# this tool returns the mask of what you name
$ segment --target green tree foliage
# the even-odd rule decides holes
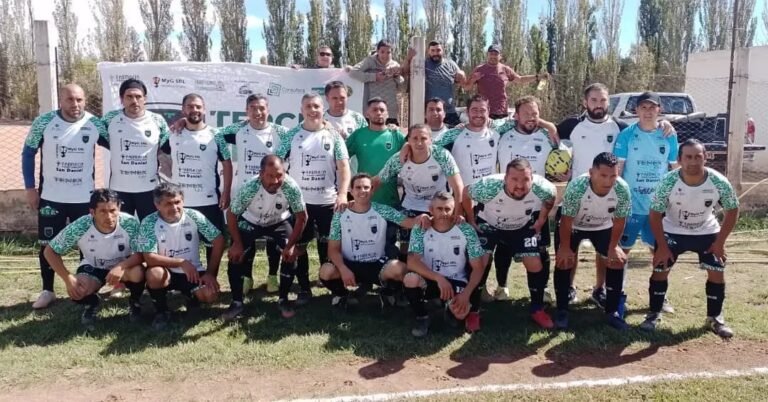
[[[183,52],[189,61],[198,61],[203,62],[211,60],[210,54],[210,50],[212,46],[211,34],[214,23],[207,18],[207,0],[185,0],[181,2],[183,15],[182,22],[182,32],[178,37]]]

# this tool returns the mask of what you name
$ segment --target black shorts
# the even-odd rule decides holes
[[[405,243],[409,243],[411,233],[411,229],[408,229],[400,227],[399,230],[399,238],[400,242]],[[416,217],[422,214],[430,214],[427,212],[425,212],[408,209],[403,209],[405,210],[400,211],[408,218]]]
[[[319,242],[321,241],[326,242],[330,232],[330,228],[334,212],[334,204],[322,205],[306,204],[307,220],[306,225],[298,243],[301,244],[307,244],[317,236]]]
[[[454,113],[446,113],[446,115],[443,121],[449,128],[452,128],[461,123],[460,117],[458,113],[456,112],[452,112]]]
[[[173,272],[169,270],[170,276],[169,290],[175,290],[180,292],[185,295],[190,296],[202,286],[188,281],[186,274]],[[201,276],[205,274],[205,271],[198,271],[198,275]]]
[[[187,207],[197,211],[204,215],[219,231],[223,233],[225,232],[224,215],[223,211],[219,208],[218,204],[213,205],[199,206],[191,207]]]
[[[40,199],[38,211],[38,235],[39,243],[43,246],[47,245],[59,232],[65,228],[68,222],[70,223],[83,216],[89,214],[89,203],[61,203]]]
[[[667,265],[666,269],[659,267],[654,267],[654,272],[663,272],[669,270],[674,264],[680,255],[686,252],[693,252],[697,254],[699,258],[700,268],[713,271],[724,272],[725,268],[724,262],[718,260],[714,254],[707,252],[709,248],[715,241],[718,234],[690,235],[671,234],[665,232],[664,235],[668,246],[672,254],[673,258]]]
[[[542,249],[546,249],[550,242],[550,238],[549,221],[545,222],[538,236],[532,228],[532,224],[523,228],[515,230],[503,230],[497,229],[489,225],[482,219],[478,217],[477,222],[482,231],[477,235],[485,251],[492,252],[499,247],[505,252],[511,253],[517,259],[524,257],[533,257],[540,256]],[[539,218],[533,217],[532,222]]]
[[[284,248],[287,244],[288,240],[292,233],[293,227],[290,219],[285,220],[276,224],[269,226],[261,226],[251,223],[241,216],[238,219],[237,226],[244,248],[255,247],[255,241],[260,238],[264,238],[272,240],[280,249]]]
[[[99,282],[102,287],[106,284],[106,277],[111,270],[94,267],[89,264],[85,264],[79,266],[76,271],[76,275],[82,275],[87,276]]]
[[[573,229],[571,233],[570,248],[574,253],[578,252],[580,244],[583,240],[589,240],[592,244],[598,254],[604,258],[607,258],[609,250],[612,228],[607,228],[607,229],[592,231],[586,231],[575,229]]]
[[[133,215],[135,214],[139,220],[143,220],[147,216],[156,211],[152,191],[140,192],[135,193],[129,192],[121,192],[117,191],[122,203],[120,211]]]
[[[385,257],[375,261],[368,262],[344,260],[344,264],[351,270],[355,277],[355,281],[358,283],[380,284],[381,280],[380,275],[384,267],[389,259]]]

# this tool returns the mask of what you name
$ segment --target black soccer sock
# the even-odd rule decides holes
[[[140,300],[143,293],[145,287],[145,283],[143,281],[138,283],[134,282],[124,282],[125,286],[129,289],[130,294],[129,295],[129,302],[131,305],[138,306],[141,304]]]
[[[657,313],[661,312],[666,294],[668,287],[668,281],[666,280],[656,281],[651,278],[649,286],[650,311],[653,313]]]
[[[349,292],[344,285],[342,280],[339,278],[335,279],[329,280],[321,280],[324,286],[335,296],[343,297],[348,295]]]
[[[228,265],[227,272],[228,281],[230,286],[232,299],[233,302],[243,302],[244,298],[244,294],[243,271],[243,266],[240,264],[230,262]]]
[[[548,281],[550,276],[551,270],[551,259],[547,248],[540,248],[540,258],[542,265],[542,270],[545,279],[544,288],[548,287]]]
[[[554,286],[556,298],[557,310],[568,310],[569,302],[570,279],[571,273],[571,269],[556,269],[554,275]]]
[[[424,291],[421,287],[417,287],[413,288],[405,287],[405,294],[413,310],[416,317],[420,317],[427,316],[426,304],[424,300]]]
[[[494,263],[496,271],[496,277],[497,283],[499,287],[507,287],[507,279],[513,256],[508,249],[501,247],[496,247],[494,255]]]
[[[391,296],[396,294],[402,290],[402,282],[389,280],[382,280],[379,290],[381,295],[387,296]]]
[[[307,253],[305,253],[298,257],[297,263],[295,271],[295,275],[298,281],[300,288],[302,292],[310,292],[309,269],[309,258]]]
[[[277,275],[278,270],[280,265],[281,253],[274,240],[270,239],[267,239],[266,244],[266,251],[268,262],[268,275],[273,276]]]
[[[715,283],[707,281],[705,286],[707,301],[707,317],[717,317],[721,314],[725,296],[725,283]]]
[[[283,259],[281,266],[280,272],[279,291],[279,300],[287,300],[289,292],[294,280],[297,263],[295,262],[288,262]]]
[[[99,301],[99,300],[98,296],[94,293],[84,297],[82,299],[78,300],[73,300],[75,303],[83,305],[87,307],[94,307],[98,305]]]
[[[610,269],[606,269],[606,297],[605,312],[608,314],[612,314],[618,311],[620,300],[623,291],[624,269]]]
[[[40,270],[42,281],[42,286],[43,290],[54,292],[54,286],[55,272],[50,266],[48,262],[43,253],[44,247],[40,248],[39,258]]]
[[[478,287],[473,290],[473,291],[470,295],[470,300],[469,298],[470,304],[470,312],[479,312],[481,303],[481,295],[480,288]]]
[[[168,311],[167,300],[167,296],[168,288],[152,289],[148,289],[149,294],[153,301],[155,307],[156,313],[163,313]]]
[[[533,272],[527,271],[527,280],[530,293],[531,300],[530,311],[534,312],[541,309],[543,307],[544,287],[545,279],[542,271],[537,272]]]

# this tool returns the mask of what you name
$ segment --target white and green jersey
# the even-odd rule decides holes
[[[276,154],[289,162],[289,174],[299,184],[306,202],[313,205],[326,205],[334,203],[338,194],[336,185],[337,161],[348,160],[349,158],[345,142],[335,130],[323,129],[313,132],[305,130],[300,125],[287,132]]]
[[[449,130],[448,126],[444,125],[439,129],[435,130],[436,129],[431,129],[430,135],[431,133],[432,142],[435,143],[440,140],[445,133],[449,131]]]
[[[125,213],[120,213],[116,228],[110,233],[102,233],[96,227],[90,214],[82,216],[64,228],[49,244],[55,253],[62,255],[75,247],[79,249],[82,255],[80,265],[90,265],[96,268],[107,270],[129,257],[136,251],[139,232],[139,220],[133,216]]]
[[[127,117],[122,110],[108,112],[102,120],[107,127],[107,132],[103,133],[99,143],[110,150],[110,171],[109,188],[116,191],[134,193],[152,191],[158,182],[158,160],[157,156],[159,149],[169,138],[169,130],[167,124],[161,115],[146,111],[143,116],[136,119]]]
[[[225,141],[236,146],[235,167],[232,189],[232,194],[248,181],[259,173],[261,160],[267,155],[274,154],[280,145],[283,137],[287,131],[285,127],[270,122],[264,129],[255,129],[246,121],[241,121],[219,130]]]
[[[249,222],[258,226],[271,226],[287,219],[293,214],[305,211],[305,205],[301,190],[295,180],[289,176],[285,176],[282,186],[274,193],[270,193],[263,187],[259,176],[257,175],[246,182],[236,193],[231,202],[230,211],[237,216],[241,216]]]
[[[483,205],[478,215],[489,225],[497,229],[509,231],[524,228],[534,222],[533,213],[541,210],[544,203],[554,202],[557,192],[555,186],[543,177],[538,175],[533,175],[532,190],[520,200],[511,197],[504,188],[504,175],[497,174],[482,179],[474,184],[470,185],[468,190],[471,199]]]
[[[551,142],[547,131],[541,128],[530,134],[524,134],[515,129],[515,121],[508,121],[499,129],[502,134],[500,141],[498,155],[500,170],[504,171],[509,163],[516,158],[523,158],[529,161],[534,174],[543,175],[546,173],[546,162],[550,152],[558,147]]]
[[[219,186],[220,182],[217,162],[231,159],[229,149],[222,135],[214,128],[208,126],[198,131],[182,130],[181,135],[175,135],[161,147],[164,152],[170,154],[172,161],[172,172],[171,181],[179,186],[184,192],[184,204],[189,207],[196,207],[212,205],[217,205],[219,201]]]
[[[68,122],[61,117],[58,111],[53,111],[44,114],[35,119],[25,140],[25,146],[35,151],[41,149],[40,187],[42,199],[63,203],[87,203],[94,188],[94,172],[95,146],[101,133],[105,131],[105,127],[100,120],[87,112],[76,122]]]
[[[329,240],[340,241],[343,258],[350,261],[368,262],[377,261],[385,257],[387,223],[390,222],[399,225],[406,219],[405,215],[388,206],[373,202],[366,212],[358,213],[349,208],[341,212],[335,212],[332,220]]]
[[[329,122],[334,129],[341,135],[344,140],[345,140],[355,131],[363,127],[367,127],[368,123],[363,115],[357,112],[348,109],[341,117],[332,116],[327,110],[324,114],[324,119]]]
[[[434,144],[437,146],[449,149],[457,164],[460,174],[465,185],[471,184],[483,177],[497,173],[499,135],[494,129],[486,128],[480,133],[465,129],[451,129],[444,133]]]
[[[592,189],[589,174],[583,174],[569,182],[564,193],[562,208],[563,216],[573,217],[573,229],[584,231],[598,231],[613,227],[613,219],[629,217],[631,210],[631,200],[629,187],[627,183],[619,177],[608,194],[601,196],[597,195]]]
[[[163,220],[157,211],[149,215],[141,222],[137,251],[144,253],[153,253],[172,258],[178,258],[188,261],[200,271],[205,271],[200,259],[199,249],[201,236],[209,243],[214,241],[222,233],[201,213],[192,209],[184,208],[181,219],[174,223],[169,223]],[[170,267],[170,271],[176,273],[184,273],[180,267]]]
[[[422,254],[422,262],[433,271],[446,278],[468,283],[468,273],[467,266],[468,260],[480,258],[484,255],[484,251],[480,243],[476,232],[469,224],[464,223],[454,226],[446,232],[440,232],[432,228],[425,230],[416,225],[412,230],[408,253]]]
[[[666,174],[656,189],[651,204],[651,210],[665,214],[663,220],[664,231],[672,234],[693,235],[713,234],[720,232],[720,225],[714,213],[714,207],[719,203],[724,210],[731,210],[739,207],[739,201],[731,185],[723,175],[710,168],[706,168],[707,179],[699,186],[690,186],[684,183],[680,174],[680,168]]]
[[[377,175],[383,183],[393,182],[400,178],[404,192],[401,206],[406,209],[424,212],[428,211],[431,200],[435,193],[446,190],[447,186],[447,177],[459,174],[458,168],[454,159],[449,152],[442,148],[432,146],[429,157],[425,162],[416,163],[410,160],[401,165],[399,153],[392,156]]]

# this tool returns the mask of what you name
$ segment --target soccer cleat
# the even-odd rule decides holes
[[[122,297],[125,293],[126,287],[124,283],[120,282],[117,286],[113,287],[109,293],[109,297],[112,298],[118,298]]]
[[[298,306],[303,306],[308,304],[311,299],[312,295],[310,291],[301,291],[297,294],[297,298],[294,305]]]
[[[494,301],[495,300],[494,296],[489,293],[488,288],[484,288],[481,292],[481,301],[485,303],[489,303]]]
[[[36,301],[33,303],[32,308],[37,310],[38,309],[43,309],[47,308],[50,304],[56,300],[56,296],[54,292],[46,290],[43,290],[40,294]]]
[[[564,330],[568,328],[569,322],[569,314],[567,310],[558,310],[555,315],[554,324],[557,329]]]
[[[254,283],[252,278],[245,276],[242,278],[243,282],[243,294],[244,296],[248,294],[253,288]],[[268,277],[267,287],[267,291],[270,292],[269,287],[269,279]]]
[[[601,287],[602,288],[597,288],[593,289],[590,299],[598,308],[603,309],[605,308],[606,297],[606,293],[605,289]]]
[[[506,301],[510,299],[509,295],[509,291],[508,287],[499,287],[495,290],[494,295],[494,300],[499,301]]]
[[[242,314],[244,310],[244,306],[243,302],[233,301],[227,309],[221,316],[224,321],[230,321],[239,318]]]
[[[427,335],[429,330],[430,320],[429,316],[425,316],[421,317],[417,317],[416,322],[414,326],[411,331],[412,335],[417,338],[422,338]]]
[[[128,315],[130,323],[135,323],[141,320],[142,311],[141,309],[141,305],[139,304],[129,304],[129,315]]]
[[[673,314],[675,313],[675,309],[674,308],[666,297],[665,296],[664,302],[662,306],[662,312],[665,313],[669,314]]]
[[[647,314],[644,321],[640,325],[640,329],[651,332],[655,330],[661,321],[661,313],[652,313]]]
[[[462,320],[459,320],[455,317],[450,309],[450,302],[444,304],[443,311],[443,318],[444,322],[448,324],[449,327],[454,328],[459,328],[463,324]]]
[[[340,309],[345,310],[351,307],[357,306],[359,303],[358,299],[357,299],[350,294],[346,296],[333,296],[331,301],[331,305]]]
[[[629,326],[623,318],[617,313],[612,314],[608,315],[608,324],[615,329],[621,331],[625,331],[629,329]]]
[[[379,297],[380,305],[382,310],[393,308],[396,304],[397,303],[396,296],[392,295],[386,295],[379,291]]]
[[[536,311],[531,314],[531,319],[539,326],[544,329],[550,329],[554,328],[554,324],[550,316],[542,309]]]
[[[571,286],[569,290],[569,305],[575,304],[579,302],[577,291],[575,287]]]
[[[549,288],[545,288],[544,291],[543,296],[543,300],[545,304],[549,304],[550,305],[554,303],[555,303],[555,299],[552,294]]]
[[[479,312],[470,312],[465,319],[465,330],[470,334],[478,332],[480,329],[480,316]]]
[[[166,329],[170,321],[170,311],[165,311],[163,312],[156,313],[151,325],[152,329],[156,331],[161,331]]]
[[[295,315],[295,311],[292,306],[290,302],[290,301],[283,299],[278,301],[278,308],[280,312],[282,317],[286,319],[291,318]]]
[[[397,293],[396,298],[396,306],[401,308],[408,307],[410,304],[407,298],[404,293],[403,291]]]
[[[731,328],[726,325],[721,315],[717,317],[707,317],[706,323],[713,332],[724,339],[728,339],[733,337],[733,332]]]
[[[278,291],[279,289],[279,284],[277,275],[269,275],[267,278],[267,282],[266,291],[269,293],[274,293]]]

